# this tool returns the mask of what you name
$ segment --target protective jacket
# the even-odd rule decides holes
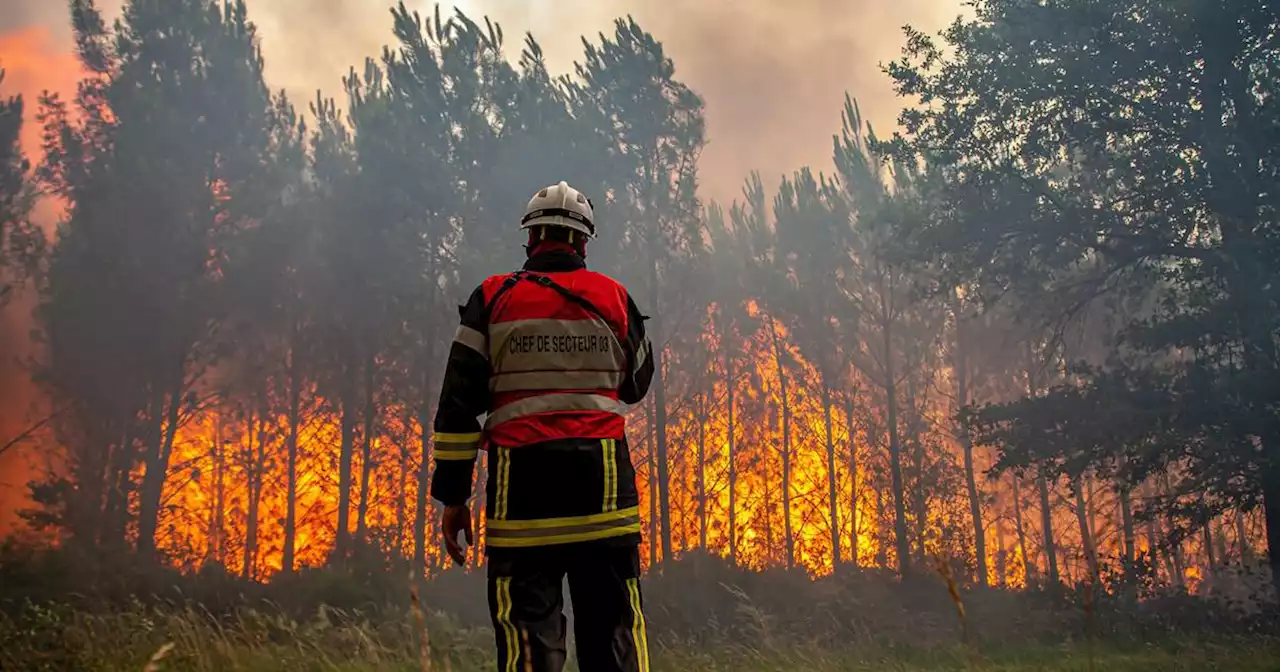
[[[624,410],[647,394],[653,372],[651,348],[644,329],[644,319],[621,283],[586,268],[582,256],[565,248],[533,254],[521,271],[487,278],[460,309],[461,322],[452,345],[434,425],[434,473],[430,494],[445,505],[464,504],[471,492],[474,464],[481,449],[488,450],[486,494],[486,545],[487,549],[530,547],[608,539],[638,543],[640,524],[634,473],[626,443]]]

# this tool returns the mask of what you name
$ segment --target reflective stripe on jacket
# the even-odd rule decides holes
[[[452,344],[434,425],[435,470],[431,486],[432,497],[447,505],[463,503],[470,496],[474,463],[480,449],[488,448],[486,500],[488,525],[487,542],[490,547],[518,547],[635,536],[639,534],[638,498],[625,437],[624,409],[645,397],[653,374],[652,350],[644,331],[644,319],[624,288],[609,277],[587,270],[580,257],[564,250],[531,256],[521,272],[487,278],[460,310],[461,323]]]

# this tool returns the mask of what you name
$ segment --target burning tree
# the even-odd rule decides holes
[[[820,575],[842,564],[891,567],[905,575],[936,554],[966,565],[975,582],[1084,581],[1160,545],[1168,582],[1179,584],[1228,556],[1252,559],[1269,470],[1265,329],[1246,319],[1270,286],[1256,255],[1272,249],[1262,200],[1248,222],[1194,170],[1180,199],[1148,186],[1188,155],[1248,186],[1264,183],[1244,162],[1179,145],[1115,145],[1115,128],[1131,130],[1123,78],[1062,89],[1038,64],[1070,49],[1055,39],[977,40],[1018,23],[1001,2],[947,35],[964,48],[949,62],[924,37],[911,33],[907,58],[892,69],[904,92],[955,103],[908,113],[909,139],[883,144],[847,98],[828,173],[804,167],[771,186],[752,173],[738,202],[703,208],[696,191],[705,128],[702,105],[655,37],[627,18],[586,48],[574,75],[553,78],[532,35],[514,63],[504,57],[502,27],[465,16],[391,11],[392,45],[343,76],[340,100],[318,93],[306,115],[266,86],[255,30],[242,3],[130,1],[112,30],[89,0],[73,3],[81,59],[89,73],[71,104],[51,95],[43,101],[47,158],[39,177],[69,208],[40,276],[41,383],[65,413],[54,422],[63,469],[35,489],[41,510],[31,517],[94,549],[127,547],[188,570],[216,564],[250,579],[367,557],[423,575],[442,569],[427,490],[432,448],[426,432],[458,302],[482,277],[520,262],[512,212],[548,179],[566,179],[593,196],[602,227],[590,264],[627,282],[650,315],[660,374],[653,401],[631,411],[632,455],[641,483],[650,565],[699,549],[750,567],[785,566]],[[5,153],[0,178],[9,241],[23,204],[20,161]],[[1022,98],[1079,115],[1057,119],[1071,134],[1048,139]],[[1201,147],[1223,134],[1238,146],[1270,147],[1240,126],[1196,126]],[[1100,411],[1142,406],[1124,426],[1099,425]],[[974,424],[957,423],[962,408],[1004,403]],[[1197,236],[1213,227],[1242,236],[1244,248]],[[0,114],[0,148],[13,146],[13,117]],[[1005,68],[983,67],[983,49],[1004,53]],[[1202,101],[1166,102],[1185,119]],[[1108,105],[1071,107],[1079,90]],[[1172,524],[1193,516],[1199,538]],[[1126,367],[1098,371],[1121,354]]]

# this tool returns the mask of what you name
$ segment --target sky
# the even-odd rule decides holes
[[[961,13],[963,0],[459,0],[441,3],[442,14],[454,5],[476,20],[488,15],[504,28],[507,55],[518,59],[525,31],[532,32],[544,49],[552,71],[568,72],[582,51],[581,37],[612,33],[612,19],[628,14],[663,43],[679,77],[705,100],[708,144],[700,159],[701,195],[727,203],[740,195],[742,182],[751,170],[759,170],[767,188],[777,184],[782,176],[805,166],[830,171],[833,134],[838,133],[845,92],[857,98],[864,116],[883,132],[893,127],[901,106],[880,66],[899,55],[904,24],[935,33]],[[259,26],[270,86],[286,89],[302,108],[320,89],[336,97],[342,75],[391,41],[390,0],[248,0],[250,18]],[[29,121],[34,122],[35,99],[43,89],[72,96],[78,74],[66,0],[0,0],[0,68],[7,70],[0,96],[25,95]],[[23,312],[29,313],[30,300],[14,302],[0,318],[0,400],[27,398],[29,391],[17,359],[26,352]],[[30,475],[25,456],[13,451],[0,457],[0,534],[6,525]],[[0,401],[0,446],[22,427],[29,414],[27,405]],[[40,131],[30,122],[22,137],[29,155],[34,155]],[[98,0],[109,18],[117,13],[122,0]],[[430,13],[435,3],[407,0],[408,7]],[[48,223],[54,216],[48,204],[37,214]],[[547,175],[548,184],[560,177]]]

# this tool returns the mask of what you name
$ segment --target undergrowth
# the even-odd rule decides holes
[[[655,670],[827,671],[842,670],[1065,670],[1228,670],[1280,672],[1280,624],[1268,592],[1195,595],[1150,585],[1114,583],[1097,592],[1062,586],[1013,591],[957,584],[968,573],[940,564],[937,571],[902,580],[883,570],[845,568],[818,580],[796,571],[741,569],[712,556],[691,554],[646,575],[644,587]],[[212,566],[187,576],[125,555],[77,555],[74,549],[44,550],[0,548],[0,670],[396,670],[465,672],[492,669],[493,642],[485,604],[482,572],[449,571],[413,586],[403,562],[373,555],[281,576],[265,584],[247,581]]]

